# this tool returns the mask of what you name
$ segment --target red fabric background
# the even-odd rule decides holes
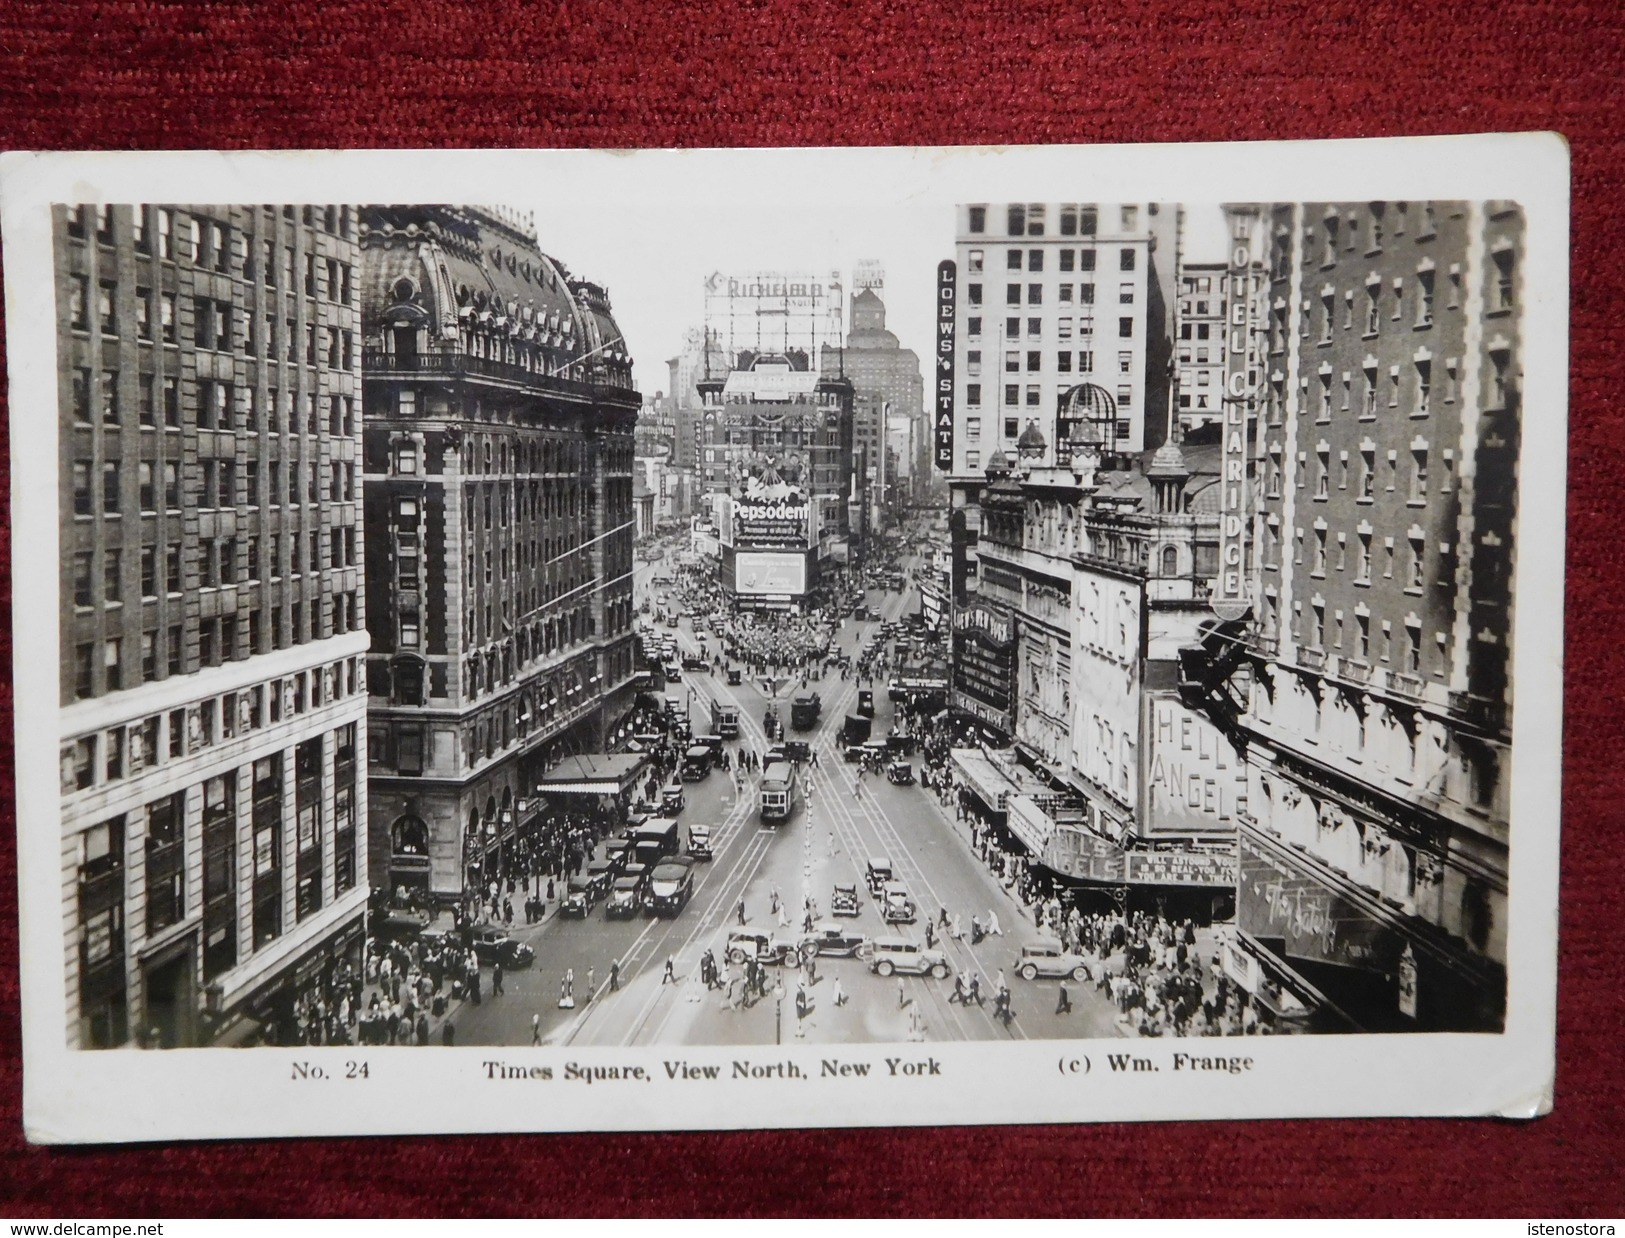
[[[468,4],[90,2],[0,4],[0,147],[15,148],[642,146],[1107,142],[1339,137],[1554,128],[1572,142],[1575,206],[1570,431],[1568,719],[1557,1110],[1541,1122],[1422,1121],[1296,1122],[668,1135],[344,1140],[51,1151],[21,1141],[13,811],[0,833],[0,1215],[853,1213],[1621,1215],[1622,1080],[1619,809],[1621,584],[1617,501],[1608,497],[1622,475],[1620,309],[1625,286],[1619,111],[1624,10],[1610,0],[1510,1],[1469,14],[1448,4],[1164,0],[1139,10],[1055,0],[918,4],[669,0],[644,12],[624,0]],[[0,739],[0,777],[10,783],[13,754]],[[11,688],[0,699],[9,738]],[[9,656],[9,605],[0,617]]]

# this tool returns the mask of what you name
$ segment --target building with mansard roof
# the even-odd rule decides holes
[[[630,703],[633,662],[634,431],[640,400],[606,288],[578,278],[541,249],[529,218],[496,208],[379,206],[361,212],[364,447],[368,555],[371,830],[373,884],[455,898],[511,870],[519,838],[544,806],[536,790],[547,770],[566,755],[601,749]]]

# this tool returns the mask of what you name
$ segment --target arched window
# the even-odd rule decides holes
[[[1161,576],[1166,577],[1171,577],[1178,574],[1178,555],[1177,548],[1171,545],[1163,548],[1161,559]]]
[[[423,820],[415,816],[408,815],[397,819],[391,827],[391,850],[394,855],[419,857],[427,855],[428,838],[428,827]]]

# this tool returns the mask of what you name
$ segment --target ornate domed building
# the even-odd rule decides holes
[[[536,787],[559,756],[602,748],[606,731],[630,701],[633,672],[633,433],[640,397],[633,389],[630,357],[603,287],[578,279],[540,249],[529,219],[499,207],[367,207],[361,221],[365,489],[372,864],[374,886],[427,888],[440,896],[483,887],[510,864],[517,839],[539,807]]]

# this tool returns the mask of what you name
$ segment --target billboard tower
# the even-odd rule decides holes
[[[843,287],[839,271],[821,275],[802,272],[756,271],[736,273],[713,272],[705,281],[705,326],[722,344],[731,365],[737,365],[740,353],[788,355],[801,350],[813,365],[822,344],[840,344],[843,326]]]

